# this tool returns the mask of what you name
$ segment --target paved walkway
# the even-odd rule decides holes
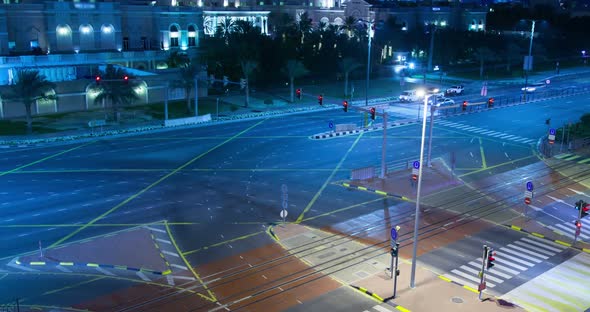
[[[485,295],[488,300],[481,302],[473,291],[443,280],[435,273],[420,265],[416,268],[415,288],[409,287],[411,264],[404,258],[400,258],[399,270],[400,274],[397,282],[396,297],[392,299],[393,291],[393,281],[387,270],[390,266],[391,257],[387,248],[381,248],[363,243],[346,235],[337,235],[316,229],[294,224],[286,224],[274,227],[274,232],[280,242],[289,252],[297,254],[300,259],[319,270],[327,271],[331,277],[372,297],[377,301],[386,301],[400,311],[498,311],[500,307],[509,308],[513,311],[525,311],[507,302]]]

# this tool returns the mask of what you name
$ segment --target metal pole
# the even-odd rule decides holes
[[[370,69],[371,49],[372,31],[372,27],[370,22],[368,22],[368,56],[367,61],[366,82],[366,93],[365,106],[368,106],[368,99],[369,85]]]
[[[532,54],[532,50],[533,40],[535,25],[536,21],[534,20],[532,20],[531,34],[529,48],[529,56],[533,55]]]
[[[427,70],[430,71],[432,70],[433,53],[434,43],[434,39],[436,27],[435,26],[431,24],[430,26],[431,30],[431,36],[430,41],[429,54]]]
[[[199,116],[199,80],[196,75],[195,78],[195,117],[198,116]]]
[[[485,265],[487,258],[488,249],[487,245],[484,245],[483,248],[482,268],[482,269],[480,273],[481,274],[480,279],[480,285],[478,286],[478,290],[479,292],[478,297],[481,302],[482,298],[482,293],[483,291],[482,286],[485,280]]]
[[[431,152],[432,146],[433,132],[434,114],[436,107],[436,98],[435,96],[435,100],[431,106],[430,123],[429,135],[428,152],[427,161],[427,165],[429,168],[432,167],[431,162]]]
[[[396,249],[395,262],[394,279],[394,283],[393,298],[397,297],[396,296],[397,282],[398,271],[399,257],[399,249],[400,243],[397,243],[396,241]]]
[[[563,144],[564,144],[565,134],[565,123],[562,129],[562,138],[560,146],[560,152],[562,152]]]
[[[426,122],[427,104],[428,96],[425,96],[424,101],[423,115],[421,144],[420,151],[420,156],[419,160],[420,164],[418,176],[418,180],[415,215],[415,220],[413,242],[413,248],[412,263],[411,272],[410,287],[413,288],[415,287],[415,281],[416,261],[418,242],[418,233],[420,210],[420,197],[421,189],[422,173],[424,153],[425,136],[426,126]]]
[[[387,172],[386,161],[386,154],[387,134],[387,113],[383,111],[383,138],[382,147],[381,174],[381,178],[385,178]]]
[[[219,118],[219,98],[217,98],[216,101],[216,118]]]
[[[529,60],[531,63],[532,66],[531,56],[532,58],[532,50],[534,34],[535,25],[536,21],[534,20],[532,20],[532,24],[530,37],[529,50],[528,57],[529,55]],[[529,66],[526,66],[527,69],[525,71],[525,81],[524,98],[525,103],[527,100],[527,89],[526,91],[528,84],[528,76]]]
[[[391,265],[390,266],[391,278],[394,278],[394,252],[392,249],[391,254],[391,263],[390,261]],[[395,295],[395,280],[394,282],[394,297]]]
[[[169,83],[167,83],[165,87],[165,91],[164,110],[164,120],[168,120],[168,110],[169,88]]]

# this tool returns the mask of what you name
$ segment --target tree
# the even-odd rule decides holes
[[[249,107],[249,79],[252,74],[256,68],[257,67],[257,63],[256,61],[248,60],[241,60],[240,63],[243,75],[245,76],[246,84],[246,96],[245,107]]]
[[[339,65],[341,70],[344,74],[345,81],[344,88],[344,94],[346,98],[348,95],[348,87],[349,73],[362,66],[353,58],[349,57],[345,57],[340,61]]]
[[[312,29],[312,20],[309,16],[307,12],[304,13],[299,16],[299,20],[296,25],[300,38],[300,44],[303,44],[305,38],[305,34],[310,32]]]
[[[283,70],[285,74],[289,77],[290,85],[290,102],[294,102],[294,79],[300,77],[308,73],[308,71],[305,67],[300,61],[291,59],[287,61],[286,65]]]
[[[167,61],[168,68],[176,68],[180,67],[189,62],[188,56],[185,54],[177,52],[179,51],[174,51],[169,54],[166,63]]]
[[[119,121],[118,111],[119,105],[127,105],[131,104],[140,97],[135,90],[140,86],[140,81],[133,76],[129,74],[123,69],[110,64],[100,73],[101,81],[90,88],[98,94],[95,99],[95,102],[106,101],[110,102],[114,121]],[[124,80],[124,77],[128,77],[127,81]]]
[[[192,111],[191,102],[191,95],[192,91],[195,87],[195,78],[199,71],[199,64],[194,60],[181,67],[179,73],[180,79],[172,82],[172,86],[176,88],[181,88],[185,90],[186,98],[187,109],[187,113],[190,113]]]
[[[31,105],[39,100],[56,100],[56,95],[50,92],[55,88],[55,84],[47,80],[45,76],[39,74],[39,71],[27,69],[19,69],[17,72],[16,79],[10,87],[10,92],[6,97],[7,99],[14,100],[19,100],[25,105],[26,115],[27,133],[32,133],[32,112]]]
[[[485,47],[480,47],[476,49],[475,55],[478,60],[479,60],[480,64],[480,78],[483,78],[484,66],[485,62],[492,60],[496,57],[495,56],[493,52],[490,48],[483,46]]]
[[[341,30],[346,31],[348,38],[351,38],[353,35],[353,33],[357,27],[357,20],[356,18],[352,16],[348,16],[345,20],[343,25],[341,26]]]
[[[228,39],[230,35],[234,30],[236,25],[235,24],[233,19],[227,16],[223,17],[225,18],[222,18],[217,27],[215,35],[225,40],[226,46],[228,43]]]

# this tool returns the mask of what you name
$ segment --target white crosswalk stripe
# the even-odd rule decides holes
[[[524,237],[520,239],[502,246],[495,247],[495,262],[493,267],[486,271],[486,279],[487,287],[492,288],[518,275],[532,267],[543,262],[565,250],[566,247],[534,237]],[[462,284],[477,289],[480,280],[479,276],[482,266],[482,258],[478,258],[452,270],[443,276]]]
[[[555,224],[554,226],[550,225],[548,227],[553,230],[564,234],[569,237],[574,237],[576,231],[575,227],[573,223],[567,223],[563,224]],[[579,237],[583,240],[589,240],[590,242],[590,229],[584,229],[590,227],[590,223],[587,227],[582,226]]]
[[[439,120],[435,122],[441,125],[475,133],[483,135],[487,135],[505,140],[508,140],[519,143],[526,143],[531,144],[535,142],[535,140],[514,135],[492,131],[487,129],[470,126],[452,122],[444,120]]]
[[[371,308],[379,312],[391,312],[393,311],[389,309],[380,305],[376,305]]]

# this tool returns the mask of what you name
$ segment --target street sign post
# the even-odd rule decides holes
[[[287,211],[288,207],[288,188],[286,184],[282,184],[281,188],[282,194],[282,209],[280,213],[281,218],[283,219],[283,224],[285,221],[285,219],[288,213]]]
[[[549,131],[548,139],[550,144],[553,144],[555,139],[556,131],[554,128],[551,128]]]
[[[525,198],[524,200],[525,204],[529,205],[531,202],[530,198],[526,197]]]
[[[397,276],[399,276],[398,264],[399,260],[399,245],[400,245],[397,241],[398,235],[399,229],[400,231],[400,226],[396,226],[392,228],[390,233],[391,237],[391,263],[390,267],[391,275],[394,281],[394,286],[392,299],[396,297],[397,281]],[[395,264],[393,263],[395,259]]]
[[[531,191],[532,192],[534,188],[533,182],[529,181],[526,184],[526,189],[527,191]]]
[[[282,211],[281,209],[280,216],[283,220],[283,223],[285,223],[285,219],[288,214],[287,210],[285,209],[283,209]]]

